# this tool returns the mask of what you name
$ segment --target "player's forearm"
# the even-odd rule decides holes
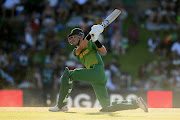
[[[88,34],[83,41],[79,46],[76,51],[76,55],[79,55],[82,50],[86,47],[88,43],[91,38],[92,37]]]
[[[79,46],[78,49],[83,50],[87,45],[89,41],[85,39]]]
[[[97,50],[101,53],[105,55],[107,52],[107,51],[104,45],[103,44],[101,48],[97,48]]]
[[[90,39],[91,39],[91,35],[89,33],[84,39],[84,40],[81,45],[80,45],[83,50],[87,45]]]
[[[105,54],[107,53],[107,51],[105,47],[106,46],[103,46],[98,40],[96,41],[95,42],[95,43],[97,47],[97,49],[100,53]]]

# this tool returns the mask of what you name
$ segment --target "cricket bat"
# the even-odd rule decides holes
[[[122,12],[118,9],[115,9],[105,20],[100,24],[105,28],[115,20],[121,13]]]

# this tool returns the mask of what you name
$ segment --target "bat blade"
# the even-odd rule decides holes
[[[117,9],[115,9],[105,20],[100,24],[105,28],[115,20],[121,13],[121,11]]]

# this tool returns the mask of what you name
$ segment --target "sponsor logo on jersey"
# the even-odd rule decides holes
[[[86,50],[82,52],[79,56],[80,56],[80,59],[89,52],[89,49],[86,49]]]

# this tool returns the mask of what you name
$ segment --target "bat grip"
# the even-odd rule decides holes
[[[109,21],[108,20],[104,20],[100,25],[104,27],[102,28],[106,28],[109,24]]]

